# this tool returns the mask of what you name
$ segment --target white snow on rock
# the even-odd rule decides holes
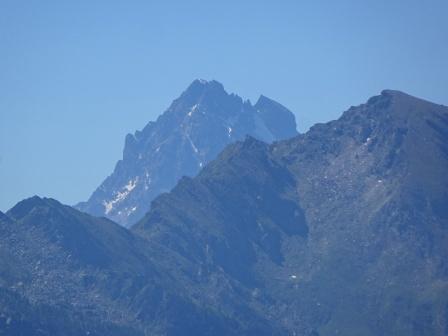
[[[199,153],[199,151],[193,142],[190,137],[186,132],[185,135],[185,136],[188,140],[189,141],[192,148],[195,153]]]
[[[105,211],[105,214],[109,214],[112,209],[113,209],[113,203],[112,201],[108,202],[107,201],[103,201],[102,203],[104,207]]]
[[[188,113],[189,114],[187,114],[190,118],[194,112],[198,109],[199,105],[200,104],[196,104],[194,105],[193,105],[191,109]]]
[[[145,182],[144,189],[147,190],[148,190],[150,185],[152,181],[152,180],[148,171],[146,171],[145,174]]]
[[[138,179],[138,177],[137,177],[134,179],[129,181],[127,185],[124,187],[128,192],[132,191],[135,187],[137,183]]]
[[[112,210],[115,204],[120,202],[124,200],[135,187],[136,186],[138,181],[138,177],[136,177],[128,182],[121,190],[121,191],[116,192],[115,195],[114,199],[113,199],[109,201],[103,201],[103,205],[105,209],[105,215],[109,214]]]
[[[368,145],[371,141],[372,139],[369,137],[365,140],[364,145]]]

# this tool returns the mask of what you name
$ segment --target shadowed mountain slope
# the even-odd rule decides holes
[[[154,199],[150,211],[129,231],[107,219],[93,217],[52,200],[34,197],[21,202],[0,217],[0,330],[6,335],[290,335],[317,336],[342,335],[446,335],[448,331],[448,121],[448,108],[421,100],[397,91],[387,90],[360,106],[350,108],[337,120],[314,126],[306,133],[287,140],[267,144],[253,137],[231,144],[193,178],[183,177],[172,191]]]
[[[270,326],[255,314],[247,314],[247,320],[240,321],[196,298],[198,290],[190,280],[183,275],[184,269],[192,268],[190,264],[167,249],[156,244],[151,245],[129,231],[104,218],[95,218],[51,199],[33,197],[19,203],[6,214],[0,214],[0,330],[3,335],[165,335],[193,334],[198,335],[237,335],[241,332],[246,333],[276,334]]]
[[[156,199],[150,212],[133,229],[151,242],[161,242],[202,266],[200,274],[209,283],[215,269],[222,270],[242,287],[239,291],[252,294],[250,306],[299,335],[333,335],[337,332],[344,335],[445,335],[448,331],[448,206],[448,109],[389,89],[360,106],[351,108],[338,120],[314,126],[306,134],[268,146],[252,138],[229,147],[194,179],[185,179],[170,193]]]

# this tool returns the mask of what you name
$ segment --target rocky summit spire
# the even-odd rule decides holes
[[[97,188],[88,201],[77,205],[78,209],[97,216],[105,216],[125,226],[129,227],[149,210],[151,202],[158,194],[171,190],[182,176],[194,176],[226,146],[249,135],[268,143],[297,135],[294,115],[283,106],[263,96],[255,106],[237,95],[227,93],[222,84],[214,80],[209,81],[198,79],[191,83],[188,87],[155,122],[148,123],[142,130],[126,136],[123,159],[118,162],[113,173]]]

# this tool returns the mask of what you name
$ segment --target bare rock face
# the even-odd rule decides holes
[[[49,199],[35,197],[22,201],[5,214],[0,213],[0,333],[6,335],[227,335],[298,335],[311,336],[352,335],[446,336],[448,330],[448,108],[421,100],[397,91],[387,90],[359,106],[350,108],[337,120],[313,126],[307,133],[285,140],[268,144],[251,136],[228,146],[194,177],[182,177],[171,192],[156,197],[149,212],[129,230],[105,218],[97,218]],[[211,86],[216,95],[223,94],[219,84],[198,82],[185,94],[188,107],[197,100],[203,86]],[[141,134],[128,139],[126,159],[138,157]],[[176,118],[175,109],[159,118]],[[189,135],[195,147],[200,140]],[[129,186],[130,192],[139,187],[136,183]],[[188,139],[183,148],[193,148]]]
[[[250,307],[273,321],[281,321],[281,326],[298,335],[446,335],[448,331],[448,170],[448,108],[421,100],[397,91],[388,90],[359,106],[350,108],[339,120],[313,126],[306,134],[268,146],[252,138],[228,147],[194,179],[183,179],[171,192],[156,199],[150,212],[132,229],[152,242],[166,242],[172,250],[201,265],[201,282],[210,283],[218,270],[223,270],[227,277],[238,284],[233,292],[216,285],[213,292],[226,291],[228,296],[247,295]]]
[[[276,329],[255,312],[241,310],[241,321],[234,320],[200,294],[200,288],[190,279],[184,275],[185,270],[193,267],[190,263],[162,245],[150,244],[145,240],[106,218],[97,218],[61,204],[55,200],[35,196],[19,203],[5,214],[0,213],[0,331],[2,335],[25,335],[34,336],[69,335],[73,336],[88,335],[140,336],[147,335],[239,335],[239,331],[246,334],[281,335],[280,329]]]
[[[204,165],[216,157],[225,146],[249,135],[266,142],[280,140],[297,135],[295,119],[293,114],[283,106],[263,96],[259,100],[254,106],[248,101],[244,101],[236,95],[227,93],[218,81],[195,80],[171,105],[155,122],[151,122],[141,131],[127,135],[122,159],[117,164],[113,173],[100,185],[87,202],[79,203],[76,207],[85,212],[98,216],[105,216],[127,227],[133,224],[148,211],[152,200],[161,193],[170,191],[182,176],[195,176]]]

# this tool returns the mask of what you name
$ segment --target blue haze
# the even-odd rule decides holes
[[[69,205],[85,199],[112,169],[115,163],[121,156],[125,134],[141,128],[150,120],[155,119],[195,78],[216,79],[223,83],[227,90],[255,101],[261,93],[280,102],[296,113],[300,131],[304,131],[313,124],[336,118],[351,105],[358,104],[385,88],[398,89],[432,101],[448,104],[448,2],[431,0],[323,1],[74,1],[1,0],[0,9],[0,210],[4,211],[23,198],[36,194],[53,197]]]

